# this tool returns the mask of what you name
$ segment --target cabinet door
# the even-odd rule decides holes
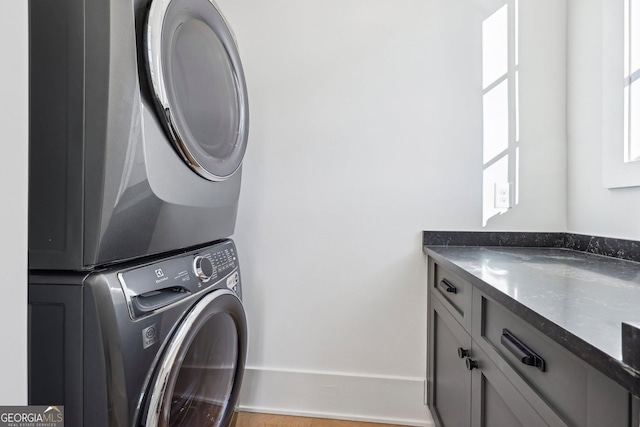
[[[471,424],[474,427],[508,427],[529,426],[533,427],[542,426],[566,426],[557,416],[550,419],[543,419],[530,403],[520,394],[518,390],[474,342],[468,363],[472,368]]]
[[[470,412],[471,378],[470,372],[466,368],[464,358],[459,357],[458,349],[470,351],[471,347],[471,337],[453,317],[433,293],[430,296],[429,356],[428,369],[429,393],[429,406],[436,424],[440,427],[465,427],[470,426]]]

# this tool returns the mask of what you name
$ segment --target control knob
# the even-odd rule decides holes
[[[212,277],[214,273],[214,267],[212,263],[208,258],[201,256],[195,256],[193,264],[194,272],[200,281],[205,282],[209,281]]]

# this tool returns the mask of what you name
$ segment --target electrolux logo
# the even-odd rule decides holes
[[[155,274],[157,278],[157,280],[155,280],[156,284],[168,280],[168,279],[167,275],[166,277],[164,271],[160,268],[155,270]]]
[[[64,406],[0,406],[0,427],[64,427]]]

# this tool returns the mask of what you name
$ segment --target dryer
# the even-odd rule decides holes
[[[166,258],[160,258],[140,264],[129,263],[89,273],[57,274],[32,273],[29,286],[30,324],[29,347],[29,404],[63,405],[67,427],[117,427],[146,426],[223,427],[230,422],[238,397],[246,359],[247,333],[246,317],[241,300],[241,278],[235,246],[230,239],[218,244]]]
[[[241,166],[247,143],[249,118],[247,94],[243,70],[233,34],[214,1],[205,0],[30,0],[30,116],[29,261],[31,270],[85,270],[150,255],[185,249],[228,237],[234,232],[241,180]]]

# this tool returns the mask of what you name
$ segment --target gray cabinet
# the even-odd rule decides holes
[[[471,337],[437,298],[432,298],[429,318],[430,330],[429,375],[429,404],[432,414],[438,425],[466,427],[470,427],[471,393],[471,372],[466,369],[464,357],[459,357],[463,351],[471,350]]]
[[[541,413],[546,413],[548,418],[555,416],[562,420],[566,425],[592,427],[603,426],[630,426],[629,411],[630,394],[616,383],[578,358],[504,307],[475,288],[473,295],[473,307],[472,334],[475,342],[491,359],[499,362],[502,371],[529,401],[539,401],[535,408]],[[543,361],[544,366],[529,365],[531,359],[536,357]]]
[[[432,299],[430,322],[433,327],[429,362],[430,382],[430,406],[437,425],[442,426],[476,427],[485,426],[543,426],[547,425],[483,351],[473,343],[471,337],[444,306],[439,297]]]
[[[626,390],[572,354],[519,317],[450,270],[444,268],[430,257],[428,282],[430,289],[429,298],[428,361],[428,403],[437,426],[444,427],[470,426],[474,427],[551,426],[567,426],[592,427],[605,425],[626,427],[638,425],[636,402]]]

